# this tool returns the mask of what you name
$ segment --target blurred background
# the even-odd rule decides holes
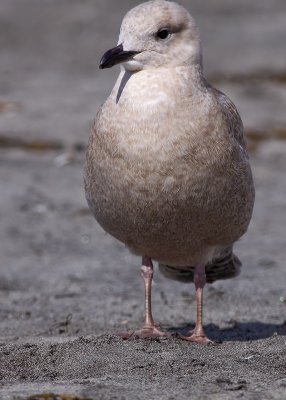
[[[0,71],[1,117],[0,126],[2,141],[16,139],[27,140],[53,140],[66,146],[78,143],[86,144],[89,127],[97,109],[110,92],[119,68],[102,72],[97,69],[102,53],[116,44],[121,21],[126,12],[141,1],[59,0],[0,0],[0,44],[1,48]],[[286,29],[285,25],[286,3],[282,0],[245,0],[235,1],[227,0],[205,1],[180,1],[194,16],[200,28],[203,47],[204,67],[205,73],[210,82],[227,92],[237,105],[242,115],[247,130],[270,131],[277,136],[285,128],[286,122],[285,108],[286,55]]]
[[[83,192],[83,174],[84,152],[91,124],[97,110],[109,94],[118,73],[118,67],[104,71],[97,69],[101,55],[116,44],[121,21],[126,12],[141,2],[134,0],[0,0],[0,166],[1,189],[0,204],[0,247],[1,255],[0,278],[0,335],[6,337],[15,335],[99,333],[122,324],[131,324],[142,319],[142,301],[143,291],[139,274],[140,260],[129,253],[123,246],[104,233],[89,214]],[[254,216],[248,233],[236,247],[245,265],[240,279],[228,282],[218,282],[208,290],[210,300],[214,290],[226,291],[225,297],[209,303],[208,323],[225,324],[225,314],[249,319],[256,318],[261,307],[260,320],[276,317],[276,323],[280,321],[286,283],[285,259],[286,193],[286,4],[285,0],[243,0],[187,1],[181,0],[182,4],[193,14],[200,28],[203,47],[204,68],[207,79],[215,86],[229,95],[238,107],[245,125],[257,191],[257,196]],[[178,325],[186,320],[186,305],[194,301],[194,290],[174,282],[169,282],[157,274],[155,283],[157,307],[169,303],[161,314],[163,323],[171,324],[173,317]],[[237,298],[238,308],[232,309],[227,300],[231,289],[231,300]]]

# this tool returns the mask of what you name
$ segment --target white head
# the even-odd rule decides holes
[[[163,0],[151,0],[132,9],[127,13],[123,20],[120,31],[118,46],[105,53],[101,61],[100,67],[105,68],[110,67],[121,62],[125,69],[131,71],[138,71],[143,69],[178,66],[201,66],[201,49],[198,30],[194,20],[186,9],[174,2]]]

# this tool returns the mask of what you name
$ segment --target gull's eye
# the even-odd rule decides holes
[[[156,37],[163,40],[167,39],[170,35],[171,33],[169,29],[167,28],[163,28],[161,29],[156,33]]]

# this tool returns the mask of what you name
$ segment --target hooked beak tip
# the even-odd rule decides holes
[[[123,49],[123,45],[121,44],[104,53],[101,59],[99,66],[100,69],[110,68],[117,64],[125,62],[133,58],[135,55],[141,53],[137,51],[124,51]]]

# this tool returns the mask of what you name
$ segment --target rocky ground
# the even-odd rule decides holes
[[[226,0],[181,2],[191,10],[200,26],[204,48],[204,64],[208,79],[232,98],[240,110],[246,128],[257,194],[253,219],[248,232],[235,248],[244,265],[241,275],[233,280],[215,283],[205,290],[205,321],[207,334],[222,344],[211,348],[193,345],[178,339],[122,341],[111,333],[136,327],[141,323],[143,314],[143,288],[139,272],[140,260],[128,252],[124,246],[103,232],[88,211],[83,192],[83,172],[84,152],[92,119],[111,89],[118,70],[98,71],[97,66],[102,53],[117,43],[117,34],[121,20],[126,11],[140,2],[127,0],[119,2],[92,0],[0,0],[0,179],[1,185],[0,208],[0,246],[1,252],[0,281],[0,398],[4,400],[25,399],[38,393],[64,393],[84,398],[99,399],[286,399],[286,248],[285,244],[286,208],[286,94],[285,25],[286,5],[284,0],[230,2]],[[154,317],[165,329],[183,331],[194,325],[195,313],[194,287],[166,280],[156,271],[154,287]]]

